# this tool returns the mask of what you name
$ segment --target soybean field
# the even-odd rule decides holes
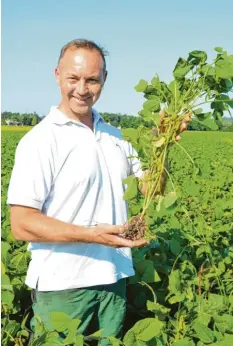
[[[155,345],[194,346],[212,345],[233,346],[233,133],[212,131],[194,132],[190,131],[182,134],[182,139],[169,151],[169,173],[166,189],[176,191],[177,201],[171,205],[161,206],[157,203],[151,202],[146,218],[154,237],[149,246],[133,250],[134,264],[136,275],[128,280],[127,289],[128,304],[123,341],[109,336],[109,344],[131,346]],[[26,251],[27,244],[21,241],[15,241],[10,229],[9,208],[6,204],[8,186],[17,144],[28,129],[12,130],[8,127],[2,129],[2,212],[1,216],[2,230],[2,264],[2,345],[28,345],[30,328],[29,321],[32,315],[31,309],[30,290],[25,286],[24,281],[31,254]],[[89,336],[76,335],[78,322],[71,323],[69,317],[55,312],[51,319],[55,331],[48,331],[38,322],[37,332],[41,335],[30,342],[31,346],[48,345],[88,345],[91,340],[99,340],[101,345],[101,330]],[[130,216],[139,214],[142,196],[138,194],[129,200],[130,208]],[[67,340],[62,343],[58,340],[59,332],[67,331]]]

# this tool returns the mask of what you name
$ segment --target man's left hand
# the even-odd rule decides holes
[[[177,142],[178,141],[182,138],[178,135],[187,129],[187,126],[191,119],[191,117],[192,113],[190,112],[191,113],[187,113],[187,114],[183,120],[182,121],[180,125],[180,127],[176,137]]]

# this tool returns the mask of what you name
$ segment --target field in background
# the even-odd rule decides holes
[[[32,129],[32,126],[12,126],[2,125],[1,127],[1,131],[17,132],[27,132]]]
[[[146,345],[152,340],[152,345],[166,345],[166,339],[173,345],[195,345],[198,340],[200,345],[211,344],[221,345],[224,336],[231,346],[233,327],[231,316],[233,307],[232,290],[232,268],[233,250],[232,245],[233,209],[233,133],[221,132],[186,132],[179,143],[184,149],[177,145],[169,153],[169,169],[172,181],[168,181],[167,188],[169,189],[174,185],[180,195],[179,204],[170,212],[155,213],[152,208],[150,222],[155,231],[158,243],[146,253],[144,249],[133,251],[137,277],[131,278],[128,287],[128,309],[125,327],[125,344],[129,346],[132,335],[138,340],[143,341],[142,345]],[[26,251],[27,244],[15,241],[10,231],[9,210],[6,204],[7,190],[14,159],[16,145],[29,128],[17,127],[13,128],[2,126],[2,213],[1,217],[2,227],[2,310],[5,317],[2,320],[2,346],[15,345],[10,340],[19,338],[24,346],[29,335],[27,329],[22,322],[27,308],[31,305],[29,291],[24,284],[25,275],[30,256]],[[146,336],[141,340],[136,328],[127,333],[134,323],[142,323],[146,317],[147,323],[142,327],[146,335],[156,330],[156,335],[151,337]],[[138,281],[147,283],[155,293],[157,302],[152,303],[153,295],[146,285],[139,285]],[[131,214],[135,212],[135,202],[131,201]],[[29,327],[29,319],[25,325]],[[140,344],[134,340],[133,344]]]

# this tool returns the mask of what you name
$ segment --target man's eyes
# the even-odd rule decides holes
[[[93,79],[88,79],[87,82],[95,84],[93,83],[99,83],[100,82],[99,79],[91,78]]]
[[[100,83],[100,80],[95,78],[89,78],[91,79],[87,79],[86,82],[89,83],[93,84],[98,83]],[[72,82],[80,81],[79,80],[79,79],[75,77],[68,77],[68,80]]]
[[[68,77],[68,80],[73,82],[79,80],[77,78],[73,77]]]

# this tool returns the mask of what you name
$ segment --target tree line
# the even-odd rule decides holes
[[[141,117],[137,116],[117,113],[104,112],[99,114],[104,118],[105,121],[113,126],[120,128],[138,128],[139,124],[148,127],[153,127],[153,123],[145,122]],[[5,111],[0,114],[2,115],[1,120],[1,125],[14,125],[33,126],[39,123],[45,116],[39,116],[36,112],[32,113],[16,113]],[[196,119],[194,117],[188,126],[188,130],[195,131],[208,131],[210,130]],[[232,119],[223,120],[224,127],[220,130],[233,131],[233,124]]]
[[[33,126],[37,124],[41,121],[41,117],[35,112],[31,113],[15,113],[11,112],[5,111],[1,113],[1,125],[8,125],[29,126]]]

